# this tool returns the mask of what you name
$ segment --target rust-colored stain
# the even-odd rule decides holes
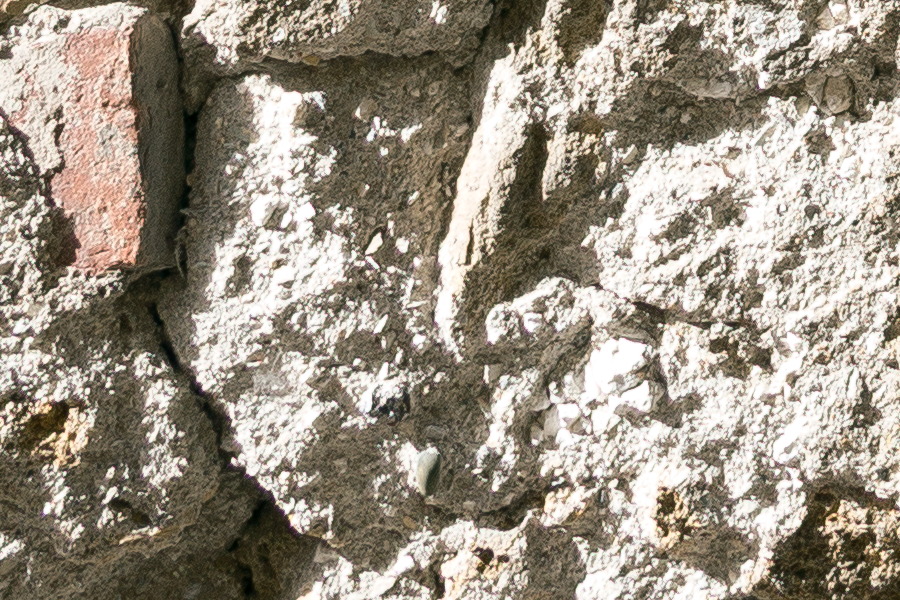
[[[130,30],[93,29],[69,35],[65,45],[65,60],[74,71],[63,110],[63,126],[59,139],[59,146],[66,166],[52,178],[53,196],[71,221],[76,245],[74,266],[92,272],[99,272],[109,268],[133,266],[137,260],[145,211],[138,152],[137,113],[134,105],[130,61]]]

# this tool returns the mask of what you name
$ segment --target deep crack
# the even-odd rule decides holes
[[[240,466],[232,462],[236,455],[223,449],[222,441],[230,428],[229,418],[222,409],[216,407],[212,396],[204,390],[191,370],[185,366],[178,355],[156,303],[147,302],[147,310],[156,326],[159,344],[167,363],[179,380],[184,381],[215,434],[215,441],[223,476],[229,473],[240,478],[250,493],[257,497],[257,505],[226,552],[234,561],[234,576],[245,598],[274,598],[289,597],[302,587],[309,577],[307,571],[319,542],[316,538],[297,533],[291,525],[286,514],[279,507],[273,494],[262,486]],[[279,549],[281,554],[272,556]]]

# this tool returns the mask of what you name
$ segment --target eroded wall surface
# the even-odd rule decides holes
[[[900,597],[900,77],[897,72],[900,0],[268,0],[102,2],[5,0],[0,12],[0,598],[266,599],[885,600]]]

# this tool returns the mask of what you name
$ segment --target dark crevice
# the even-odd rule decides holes
[[[318,541],[314,538],[299,534],[294,530],[285,514],[278,506],[273,495],[232,461],[235,455],[223,449],[222,442],[231,428],[229,417],[223,410],[215,405],[213,397],[203,389],[190,369],[184,366],[175,349],[164,321],[155,302],[148,302],[147,309],[156,326],[159,344],[167,363],[179,379],[185,381],[199,408],[208,420],[213,431],[223,474],[229,473],[240,478],[249,492],[257,498],[257,504],[238,535],[228,548],[227,553],[234,561],[234,577],[245,598],[272,599],[290,597],[308,579],[307,570]]]
[[[194,172],[196,165],[195,155],[197,138],[197,125],[199,117],[198,114],[194,114],[184,113],[185,148],[184,149],[184,172],[189,176]],[[185,191],[180,203],[180,208],[182,211],[188,207],[189,203],[189,194],[191,187],[187,181],[185,183]],[[184,218],[182,213],[182,221],[179,225],[183,225]]]
[[[253,573],[251,568],[246,565],[239,564],[238,569],[238,574],[241,590],[246,598],[252,598],[255,594],[255,589],[253,581]]]
[[[285,515],[277,506],[272,495],[256,485],[260,499],[249,519],[245,522],[236,538],[226,551],[235,564],[234,574],[245,598],[268,599],[294,598],[302,594],[303,588],[311,583],[311,561],[320,541],[312,537],[296,534]]]
[[[183,114],[184,122],[184,149],[183,153],[185,181],[183,187],[183,193],[179,203],[179,213],[177,223],[177,230],[175,238],[174,261],[179,273],[184,277],[187,271],[187,258],[183,243],[183,234],[186,221],[186,211],[189,207],[190,201],[192,175],[196,167],[197,128],[199,119],[199,110],[193,113],[185,110]],[[177,56],[179,67],[179,88],[182,92],[182,106],[186,106],[186,99],[183,94],[184,84],[184,59],[179,46]],[[194,2],[190,2],[191,8]],[[173,34],[178,40],[177,34]]]
[[[159,312],[157,304],[152,302],[147,304],[147,309],[156,326],[160,346],[167,363],[179,377],[187,382],[187,387],[195,398],[200,409],[209,421],[216,437],[216,445],[226,469],[234,455],[223,449],[222,443],[230,426],[227,414],[220,408],[215,405],[212,396],[204,391],[201,385],[191,371],[184,367],[175,349],[165,324]]]
[[[538,25],[546,5],[546,0],[493,0],[492,5],[492,12],[487,24],[479,32],[477,45],[475,50],[465,66],[472,65],[485,51],[488,46],[501,47],[505,48],[510,42],[517,47],[522,44],[529,27],[534,28]]]
[[[174,348],[158,309],[157,305],[154,303],[147,306],[150,315],[157,327],[160,340],[160,345],[169,366],[175,371],[180,374],[184,374],[183,368]]]
[[[667,321],[667,314],[665,310],[654,305],[639,301],[633,301],[632,304],[637,310],[647,315],[652,323],[657,324],[665,324]]]
[[[228,552],[236,556],[242,548],[242,543],[245,543],[248,531],[259,524],[261,516],[268,505],[268,501],[260,500],[249,518],[245,523],[239,535],[229,547]],[[252,566],[244,562],[238,557],[236,557],[236,576],[238,580],[240,588],[245,597],[250,598],[254,597],[256,593],[256,589],[254,583],[254,575]]]
[[[547,482],[539,487],[528,489],[507,505],[491,511],[482,513],[478,518],[478,526],[508,531],[521,525],[530,510],[541,509],[544,505],[548,494],[556,488]]]
[[[498,0],[495,4],[491,20],[485,29],[480,50],[487,43],[495,42],[495,46],[499,48],[505,48],[510,44],[517,48],[522,46],[528,33],[538,28],[546,7],[546,0]]]
[[[623,300],[630,303],[639,311],[647,315],[650,321],[654,324],[660,325],[672,323],[684,323],[702,329],[707,330],[716,325],[724,325],[736,329],[743,329],[757,336],[761,333],[753,323],[747,320],[719,320],[697,319],[688,314],[681,314],[670,309],[663,308],[641,301],[637,301],[619,297]]]
[[[166,362],[178,378],[184,382],[212,429],[223,475],[230,474],[239,478],[250,493],[257,498],[256,507],[228,549],[228,553],[234,560],[234,575],[238,586],[245,598],[280,598],[283,585],[280,574],[271,572],[257,574],[254,566],[259,559],[260,548],[268,548],[270,542],[285,547],[285,558],[296,563],[293,571],[305,565],[305,561],[295,559],[302,555],[310,558],[316,543],[310,538],[299,535],[292,528],[286,516],[278,507],[273,496],[242,468],[233,464],[234,454],[223,449],[223,441],[231,430],[230,420],[223,408],[217,406],[212,395],[205,391],[195,375],[179,356],[157,303],[156,294],[151,292],[146,307],[156,327],[159,345]],[[178,275],[185,278],[187,270],[187,258],[182,239],[191,192],[190,177],[196,168],[197,129],[199,114],[184,111],[184,172],[186,176],[180,201],[175,248],[175,268],[149,276],[157,280],[153,290],[158,290],[163,280]],[[180,72],[183,77],[183,56],[179,53]],[[267,565],[272,560],[265,555],[262,559]],[[287,579],[298,579],[295,573]]]
[[[435,564],[431,569],[433,592],[432,597],[437,599],[444,598],[446,594],[446,590],[444,577],[440,573],[439,567]]]

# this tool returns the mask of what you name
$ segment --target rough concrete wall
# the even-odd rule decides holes
[[[0,0],[0,598],[311,599],[839,600],[900,598],[900,77],[897,72],[900,0],[270,0],[104,2]]]

